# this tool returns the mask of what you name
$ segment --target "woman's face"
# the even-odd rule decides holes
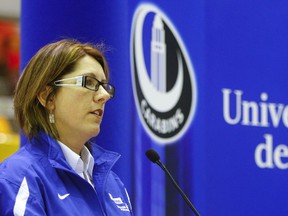
[[[104,113],[104,109],[105,103],[109,100],[110,96],[100,84],[98,91],[92,91],[84,87],[70,86],[60,87],[54,99],[54,106],[55,124],[60,137],[60,141],[66,144],[72,143],[76,141],[81,142],[82,145],[91,138],[97,135],[100,130],[100,126]],[[70,73],[61,78],[69,78],[77,76],[86,75],[94,77],[100,81],[107,81],[102,67],[95,59],[90,56],[85,56],[78,61],[74,70]]]

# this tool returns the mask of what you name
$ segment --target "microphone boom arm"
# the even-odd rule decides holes
[[[192,210],[196,216],[200,216],[200,215],[196,209],[188,198],[183,191],[178,185],[174,178],[173,177],[170,173],[168,169],[165,166],[160,160],[158,160],[154,162],[161,167],[168,176],[171,181],[174,185],[183,198]]]

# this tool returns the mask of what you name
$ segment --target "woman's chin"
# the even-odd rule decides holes
[[[100,127],[98,128],[97,129],[92,131],[91,133],[92,137],[96,137],[100,132]]]
[[[91,128],[88,130],[87,131],[87,127],[85,132],[83,131],[84,134],[87,134],[85,135],[87,140],[88,140],[94,137],[98,136],[98,135],[100,132],[100,128],[98,125],[97,127]]]

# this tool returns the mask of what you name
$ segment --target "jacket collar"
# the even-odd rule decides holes
[[[36,153],[43,154],[47,156],[50,163],[53,167],[61,169],[70,170],[71,169],[66,160],[59,144],[56,140],[47,134],[42,130],[38,135],[31,140],[31,144],[30,149]],[[116,162],[120,157],[118,153],[106,150],[98,145],[91,142],[91,153],[94,159],[94,169],[102,172],[106,172],[111,169]]]

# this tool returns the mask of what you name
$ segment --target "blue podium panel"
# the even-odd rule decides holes
[[[111,3],[92,0],[83,1],[69,0],[59,1],[53,0],[40,2],[32,0],[22,0],[21,25],[21,68],[23,69],[31,57],[43,46],[48,43],[65,38],[73,38],[83,42],[98,43],[103,43],[106,45],[104,54],[108,63],[111,76],[110,81],[116,88],[115,98],[107,103],[105,107],[105,115],[101,127],[100,135],[94,141],[105,148],[119,152],[122,156],[120,162],[115,166],[115,170],[126,184],[129,191],[131,193],[131,154],[131,130],[132,126],[130,122],[132,95],[129,68],[129,24],[128,17],[122,15],[128,13],[127,5],[122,2],[118,2]]]

